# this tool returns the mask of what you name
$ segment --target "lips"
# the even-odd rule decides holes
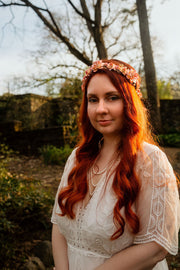
[[[98,123],[102,126],[106,126],[112,123],[112,120],[98,120]]]

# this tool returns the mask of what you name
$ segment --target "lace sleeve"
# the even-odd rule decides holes
[[[53,208],[51,219],[51,221],[53,224],[57,224],[57,220],[56,219],[57,213],[60,213],[60,209],[58,205],[58,195],[62,187],[66,186],[67,184],[67,182],[68,176],[74,165],[75,159],[75,154],[76,150],[75,148],[69,157],[65,165],[64,169],[59,186],[55,197],[55,202]]]
[[[179,219],[180,210],[178,190],[175,176],[172,168],[166,156],[160,149],[156,147],[154,151],[153,151],[148,155],[146,157],[142,163],[141,167],[138,172],[138,175],[141,182],[141,188],[136,205],[137,213],[140,219],[140,229],[139,233],[135,236],[134,243],[135,244],[145,243],[149,242],[154,241],[165,248],[170,254],[176,255],[178,251],[178,243]]]

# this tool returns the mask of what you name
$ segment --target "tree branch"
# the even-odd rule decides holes
[[[60,75],[58,76],[53,76],[50,78],[46,78],[42,79],[34,78],[35,83],[34,81],[34,87],[39,87],[43,85],[49,83],[47,82],[53,81],[59,79],[67,79],[67,76]],[[28,85],[27,86],[28,88]]]
[[[76,65],[69,65],[63,64],[59,64],[50,68],[51,70],[55,69],[59,67],[71,68],[75,68],[79,70],[84,71],[84,69]]]
[[[71,0],[67,0],[72,7],[75,11],[77,14],[78,14],[87,21],[89,21],[89,23],[94,24],[95,24],[95,20],[94,22],[90,17],[88,13],[88,16],[85,16],[87,15],[78,10],[74,4],[73,4]]]
[[[119,16],[122,12],[121,10],[119,11],[118,12],[110,22],[105,24],[103,27],[104,29],[107,28],[115,22],[113,21],[116,21]]]
[[[98,28],[100,28],[101,24],[101,12],[102,0],[97,0],[97,2],[95,6],[95,21],[97,25]]]
[[[120,46],[122,47],[118,50],[117,51],[117,52],[112,55],[112,58],[116,57],[118,55],[123,52],[126,52],[126,55],[128,51],[131,51],[136,48],[136,44],[132,44],[132,45],[127,46],[129,47],[125,46],[124,47]]]
[[[31,8],[37,15],[41,20],[54,35],[58,37],[68,48],[71,53],[81,61],[87,65],[91,65],[92,62],[90,60],[85,53],[85,52],[82,53],[78,50],[75,47],[69,40],[66,36],[62,35],[62,34],[52,14],[48,9],[44,9],[36,6],[29,1],[27,0],[19,0],[25,4],[20,6],[27,6]],[[52,24],[50,23],[42,13],[41,11],[43,11],[49,14],[49,16],[52,22]],[[11,5],[15,5],[18,3],[11,3]],[[4,4],[1,0],[1,2],[3,5],[4,7]],[[6,3],[5,6],[7,5]]]
[[[85,0],[80,0],[82,9],[84,14],[84,18],[86,19],[87,26],[89,30],[89,31],[94,38],[94,28],[95,26],[96,28],[95,23],[93,23],[94,25],[93,27],[91,23],[90,24],[91,17],[90,19],[90,14],[86,4]]]
[[[100,59],[104,59],[107,58],[107,51],[105,47],[103,36],[103,30],[101,24],[101,14],[102,0],[97,0],[95,7],[95,18],[96,26],[94,30],[94,39],[97,47],[98,55]]]
[[[6,4],[2,1],[0,1],[0,7],[4,7],[13,6],[25,6],[23,7],[27,6],[19,3],[10,3]]]
[[[6,4],[3,1],[0,1],[0,3],[2,3],[2,4],[0,4],[0,7],[7,7],[7,6],[21,6],[21,7],[27,7],[27,6],[30,6],[31,7],[31,5],[33,6],[29,1],[23,1],[23,0],[19,0],[25,3],[25,4],[16,3],[17,2],[9,3],[9,4]],[[43,9],[44,8],[38,7],[37,5],[36,7],[38,10],[41,10],[41,11],[47,11],[47,9]],[[28,4],[28,2],[31,4],[31,5]],[[27,2],[27,5],[26,2]]]

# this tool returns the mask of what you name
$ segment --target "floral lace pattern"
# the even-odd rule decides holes
[[[143,165],[139,170],[139,177],[143,180],[142,187],[138,200],[138,205],[137,212],[141,219],[141,225],[142,229],[136,236],[134,242],[135,244],[143,243],[151,241],[155,241],[165,248],[169,252],[174,255],[178,252],[177,243],[177,234],[179,225],[179,221],[177,220],[179,211],[179,199],[178,192],[175,175],[174,176],[173,170],[165,154],[157,148],[146,157],[144,162],[146,166]],[[143,205],[139,202],[144,202]]]
[[[114,205],[117,199],[111,187],[113,174],[106,184],[106,176],[102,176],[101,183],[97,186],[93,196],[85,208],[80,202],[76,208],[76,219],[72,220],[66,217],[61,217],[56,214],[61,212],[57,203],[57,196],[53,207],[52,223],[58,224],[60,230],[67,240],[68,248],[69,270],[79,270],[81,269],[92,270],[119,251],[133,244],[137,244],[155,241],[173,254],[177,254],[178,238],[178,231],[179,225],[178,221],[179,205],[179,200],[175,177],[172,168],[163,152],[156,147],[146,143],[144,146],[144,151],[139,153],[137,159],[136,168],[137,174],[141,182],[141,190],[135,205],[133,206],[139,217],[141,227],[138,235],[133,235],[127,225],[123,235],[114,241],[110,241],[110,237],[116,229],[113,220],[113,211]],[[67,161],[64,172],[57,194],[60,188],[67,184],[67,177],[74,164],[75,156],[75,149]],[[166,267],[162,268],[163,262],[157,264],[154,269],[160,270],[161,269],[169,269]],[[121,212],[123,216],[123,208]]]

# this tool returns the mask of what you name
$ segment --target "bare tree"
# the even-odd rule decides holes
[[[137,51],[141,51],[138,46],[138,35],[132,34],[133,26],[137,19],[137,9],[138,11],[142,48],[143,50],[145,74],[148,97],[151,107],[151,118],[157,131],[160,126],[160,117],[156,83],[156,76],[152,53],[145,0],[136,0],[136,6],[134,1],[123,0],[119,1],[113,0],[96,0],[89,1],[81,0],[77,1],[67,0],[61,0],[56,5],[56,9],[52,9],[52,1],[46,0],[38,1],[37,5],[36,1],[28,0],[22,0],[6,1],[0,0],[0,8],[11,8],[11,12],[12,16],[11,23],[13,23],[13,7],[19,7],[31,9],[38,17],[43,24],[51,40],[51,45],[48,44],[48,51],[54,40],[63,50],[66,48],[70,55],[74,57],[72,61],[66,60],[72,65],[76,58],[79,62],[75,65],[79,69],[79,63],[90,65],[95,59],[114,58],[123,52],[127,54],[130,51],[136,50],[136,53],[132,53],[134,62]],[[49,78],[36,79],[38,85],[48,82]],[[54,77],[55,79],[66,77],[61,73],[60,75],[56,73]],[[64,66],[66,63],[61,60],[60,64]],[[60,66],[58,63],[53,69]]]
[[[146,4],[146,0],[136,0],[139,22],[141,41],[143,53],[144,63],[145,76],[147,92],[148,99],[150,104],[150,108],[151,120],[153,124],[154,128],[157,132],[161,130],[160,108],[160,105],[157,90],[156,74],[152,51],[150,35],[149,28],[147,11]]]
[[[26,15],[28,16],[28,10],[33,11],[37,16],[44,27],[44,31],[41,31],[42,39],[40,50],[35,51],[34,58],[40,68],[48,65],[48,72],[39,74],[33,74],[32,77],[27,79],[27,83],[22,83],[23,87],[27,87],[30,85],[34,87],[40,86],[50,81],[62,79],[78,73],[82,75],[85,65],[90,65],[95,59],[110,58],[114,58],[123,53],[131,60],[135,61],[142,54],[139,45],[139,35],[135,33],[133,25],[137,21],[136,12],[136,5],[130,1],[121,0],[120,2],[113,0],[106,0],[88,1],[88,5],[86,0],[80,0],[75,2],[70,0],[59,0],[53,7],[53,2],[49,0],[38,1],[38,6],[35,1],[25,0],[18,0],[12,1],[0,1],[0,7],[9,8],[11,12],[11,17],[8,22],[16,29],[14,19],[16,15],[15,12],[17,8],[23,8]],[[56,54],[56,61],[50,63],[48,59],[55,59]],[[132,52],[133,50],[137,52],[128,55],[128,52]]]
[[[70,53],[83,63],[87,65],[90,65],[94,59],[92,58],[97,58],[101,59],[109,57],[114,57],[121,52],[135,47],[135,43],[130,42],[122,43],[121,38],[124,32],[124,29],[135,22],[133,16],[136,10],[134,5],[129,5],[130,8],[128,9],[116,3],[116,1],[100,0],[88,2],[88,7],[87,5],[87,1],[83,0],[76,1],[76,6],[72,0],[61,1],[61,5],[64,1],[63,9],[67,11],[62,17],[58,16],[56,12],[47,7],[47,1],[43,0],[40,7],[32,1],[26,0],[17,0],[15,1],[0,1],[0,7],[20,7],[29,8],[34,11],[44,25],[50,32],[53,38],[66,45]],[[78,18],[78,32],[71,31],[71,28],[75,25]],[[69,25],[68,19],[72,20],[75,13],[76,19]],[[114,22],[118,23],[118,27],[114,27]],[[63,16],[66,21],[61,20]],[[68,10],[71,6],[71,11]],[[123,5],[123,0],[121,2]]]

